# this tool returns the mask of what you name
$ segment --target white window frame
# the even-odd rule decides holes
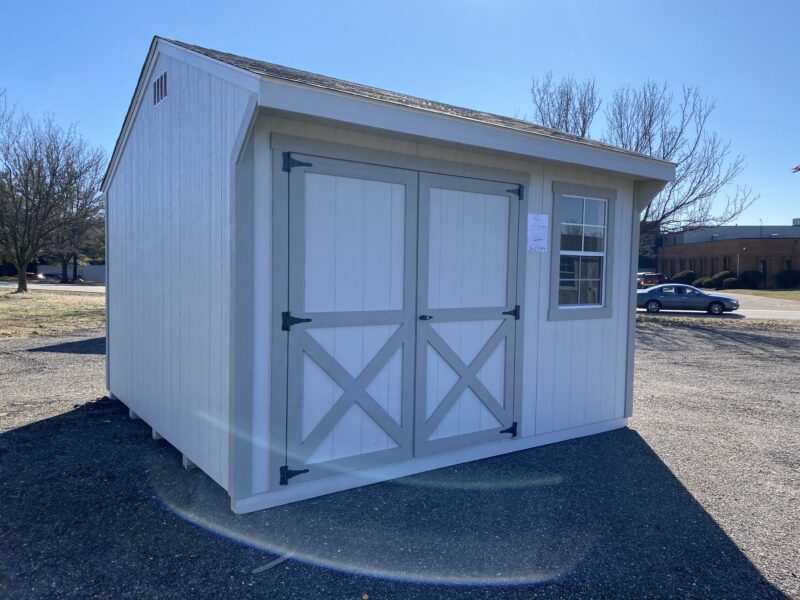
[[[559,182],[553,182],[553,189],[551,249],[550,305],[548,315],[548,320],[574,320],[612,317],[611,292],[613,247],[615,242],[613,238],[613,219],[616,200],[616,189]],[[603,252],[576,250],[561,250],[561,205],[563,197],[572,197],[604,201],[605,205],[605,228],[603,240]],[[602,257],[601,288],[601,300],[599,304],[559,305],[560,270],[562,254],[570,256]]]

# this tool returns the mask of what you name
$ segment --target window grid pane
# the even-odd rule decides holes
[[[606,244],[607,200],[570,196],[562,196],[560,202],[560,255],[558,301],[560,306],[598,306],[603,304],[603,287]]]

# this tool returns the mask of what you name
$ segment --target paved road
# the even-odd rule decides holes
[[[763,297],[724,291],[720,293],[737,298],[740,302],[740,309],[733,313],[727,313],[721,318],[736,319],[748,318],[753,319],[782,320],[800,320],[800,301]],[[667,318],[671,315],[702,317],[707,317],[707,313],[688,311],[662,311],[659,315]],[[644,314],[643,308],[637,311]]]
[[[44,284],[28,283],[28,290],[35,290],[68,291],[79,292],[105,293],[105,286],[69,284]],[[16,289],[17,285],[16,282],[0,281],[0,289]]]

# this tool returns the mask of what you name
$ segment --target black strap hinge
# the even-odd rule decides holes
[[[307,167],[314,166],[310,163],[301,161],[296,159],[292,156],[290,152],[283,152],[283,171],[289,173],[293,167],[301,167],[305,166]]]
[[[519,320],[520,318],[520,306],[516,305],[514,309],[507,311],[505,311],[501,314],[506,315],[512,316],[516,319],[514,320]]]
[[[287,485],[289,480],[294,477],[308,472],[309,469],[294,470],[290,470],[287,466],[280,466],[280,478],[279,485]]]
[[[283,311],[282,314],[282,325],[281,327],[282,331],[289,331],[292,325],[295,325],[301,323],[311,322],[313,320],[309,318],[303,318],[293,317],[289,311]]]
[[[500,431],[499,433],[504,434],[508,433],[511,434],[512,438],[517,437],[517,428],[518,424],[515,420],[510,427],[506,429]]]
[[[507,193],[515,194],[521,201],[523,198],[523,186],[521,185],[516,186],[518,187],[507,189]]]

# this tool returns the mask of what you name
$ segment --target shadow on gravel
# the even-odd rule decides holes
[[[105,337],[96,337],[98,338],[84,339],[72,342],[68,342],[33,348],[29,349],[28,352],[47,352],[60,353],[83,354],[91,354],[104,355],[106,350]]]
[[[145,423],[127,420],[124,405],[105,399],[0,435],[0,597],[201,597],[360,598],[365,592],[371,598],[632,598],[655,597],[710,598],[785,598],[763,577],[636,432],[625,429],[417,475],[243,516],[231,515],[226,494],[199,471],[182,471],[179,453],[163,441],[154,442]],[[254,576],[251,570],[288,551],[294,558]]]
[[[796,330],[778,331],[772,330],[762,331],[757,328],[730,328],[704,324],[655,323],[637,327],[637,337],[642,344],[663,348],[669,346],[676,349],[687,348],[696,348],[703,343],[718,351],[746,353],[756,352],[779,358],[784,355],[789,360],[795,361],[798,343],[800,345],[800,335]],[[776,338],[783,338],[785,343],[776,345]],[[687,331],[691,332],[691,336],[686,335]]]
[[[657,313],[651,313],[637,308],[636,315],[642,317],[642,316],[651,319],[668,319],[674,317],[706,319],[711,318],[717,320],[742,320],[746,318],[743,314],[733,312],[729,312],[718,315],[712,315],[703,311],[690,311],[668,310],[663,310]]]

